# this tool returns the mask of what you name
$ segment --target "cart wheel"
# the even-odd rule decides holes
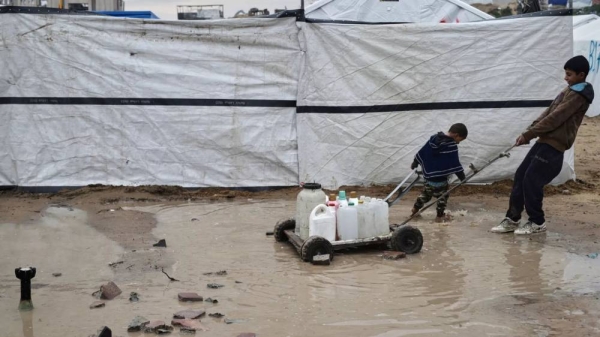
[[[303,261],[308,262],[312,262],[314,256],[320,255],[329,254],[330,258],[330,261],[332,261],[334,252],[333,247],[330,242],[326,239],[322,237],[318,236],[310,236],[304,243],[301,250],[301,257]]]
[[[287,220],[282,220],[277,223],[274,228],[274,237],[277,242],[284,242],[288,241],[288,237],[287,236],[284,232],[286,230],[294,229],[295,227],[295,220],[293,219],[285,219]]]
[[[391,239],[391,247],[395,250],[404,252],[408,254],[414,254],[420,252],[423,245],[423,237],[421,231],[418,229],[408,225],[404,225],[397,228],[393,233]]]

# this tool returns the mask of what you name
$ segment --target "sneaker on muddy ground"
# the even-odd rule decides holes
[[[528,221],[524,226],[520,227],[514,231],[514,234],[519,235],[525,235],[541,233],[546,232],[546,224],[538,225],[530,221]]]
[[[497,233],[508,233],[513,232],[519,228],[520,222],[521,221],[514,221],[507,217],[497,226],[493,227],[490,232]]]

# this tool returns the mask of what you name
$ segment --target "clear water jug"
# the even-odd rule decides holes
[[[305,183],[302,190],[297,197],[295,223],[295,232],[302,240],[306,240],[309,236],[309,220],[312,210],[319,205],[325,203],[326,197],[325,193],[321,189],[321,185],[317,183]]]

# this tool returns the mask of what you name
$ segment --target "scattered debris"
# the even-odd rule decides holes
[[[256,334],[254,333],[243,333],[241,334],[240,334],[236,337],[256,337]]]
[[[221,270],[223,271],[213,272],[215,273],[211,272],[205,273],[202,275],[209,276],[214,275],[221,276],[225,276],[227,275],[227,271],[225,270]]]
[[[136,316],[129,325],[127,331],[130,332],[138,332],[142,330],[146,325],[150,323],[150,321],[145,318],[140,316]]]
[[[62,275],[62,273],[53,273],[52,276],[57,277],[63,276]]]
[[[104,209],[97,212],[97,214],[108,212],[122,211],[123,210],[122,207],[119,207],[115,209]]]
[[[273,236],[274,234],[274,232],[272,231],[267,231],[266,234],[266,236]]]
[[[165,248],[167,247],[166,240],[164,239],[162,239],[157,242],[159,243],[154,244],[153,247],[161,247]]]
[[[226,315],[216,312],[218,313],[213,313],[209,314],[210,317],[217,318],[221,318],[225,316]]]
[[[130,294],[129,301],[132,302],[138,302],[139,300],[139,295],[135,292],[131,292]]]
[[[394,251],[385,251],[383,254],[383,258],[387,260],[396,260],[407,257],[406,256],[406,254],[404,252]]]
[[[152,333],[161,334],[170,333],[173,329],[172,325],[168,325],[163,321],[152,321],[144,326],[144,332],[147,333]]]
[[[563,190],[560,192],[564,195],[572,195],[572,192],[570,190],[566,189],[564,190]]]
[[[136,265],[134,264],[131,265],[125,268],[128,270],[129,270],[134,266]]]
[[[191,329],[186,327],[181,327],[180,332],[180,333],[185,334],[195,334],[196,332],[196,330],[195,329]]]
[[[595,259],[598,257],[599,253],[592,253],[585,255],[590,258]]]
[[[206,297],[205,302],[209,302],[215,304],[219,303],[218,302],[218,300],[217,299],[207,298]]]
[[[105,307],[105,302],[101,301],[95,301],[97,302],[93,302],[90,306],[90,309],[94,309],[98,308]]]
[[[196,221],[200,221],[196,218],[192,218],[191,220],[192,222]]]
[[[324,255],[319,255],[313,256],[312,263],[312,264],[317,265],[330,265],[330,255],[328,254],[322,254]]]
[[[197,294],[198,293],[187,292],[185,293],[179,293],[178,296],[179,301],[186,302],[201,302],[203,301],[203,297]]]
[[[110,282],[100,287],[101,294],[100,298],[108,300],[112,300],[113,299],[122,293],[121,289],[113,282]]]
[[[124,263],[124,261],[117,261],[119,262],[110,263],[108,266],[113,268],[116,267],[116,266]]]
[[[174,282],[178,282],[180,280],[173,278],[167,274],[164,270],[164,268],[161,268],[162,273],[166,275],[170,281]]]
[[[183,310],[173,314],[173,318],[178,319],[196,319],[201,317],[205,315],[205,311],[203,310]]]
[[[207,328],[198,321],[189,319],[173,319],[171,323],[172,325],[176,326],[180,326],[187,329],[197,331],[208,331],[209,329]]]
[[[92,296],[99,299],[100,298],[101,298],[102,291],[100,290],[95,291],[93,294],[92,292]]]
[[[96,334],[91,335],[88,337],[112,337],[112,331],[108,327],[104,326],[98,330]]]
[[[235,281],[236,284],[241,284],[244,282],[239,281]]]
[[[233,319],[226,319],[225,318],[224,323],[228,324],[241,323],[245,322],[243,320]]]
[[[218,289],[224,287],[224,285],[222,285],[214,283],[210,283],[206,285],[208,286],[207,287],[211,289]]]

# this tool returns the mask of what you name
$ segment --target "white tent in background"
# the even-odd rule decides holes
[[[574,29],[573,33],[574,45],[574,55],[582,55],[587,57],[590,64],[590,72],[587,79],[594,86],[596,90],[600,90],[600,18],[595,15],[575,16],[573,20]],[[597,97],[588,110],[587,115],[591,117],[600,115],[600,99]]]
[[[593,14],[588,14],[590,15],[581,15],[573,16],[573,28],[575,29],[593,21],[598,19],[599,17],[598,16]]]
[[[493,17],[459,0],[414,0],[392,1],[370,0],[320,0],[306,8],[306,17],[310,19],[355,21],[366,22],[392,22],[439,23],[452,23],[469,22],[493,19]]]

